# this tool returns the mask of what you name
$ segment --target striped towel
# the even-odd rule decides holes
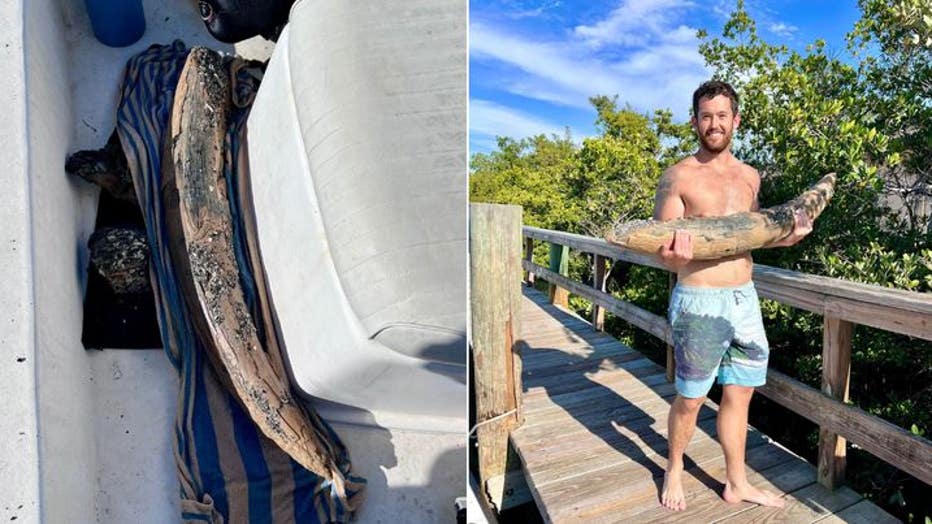
[[[138,199],[145,220],[150,249],[150,271],[163,343],[167,356],[179,374],[181,385],[174,431],[175,458],[180,484],[182,522],[318,523],[347,522],[363,497],[365,480],[351,475],[348,453],[333,430],[313,413],[308,416],[320,441],[337,460],[342,476],[329,480],[309,472],[262,434],[233,395],[224,387],[192,325],[169,254],[168,230],[161,190],[161,157],[176,85],[189,51],[180,40],[166,46],[155,45],[127,61],[117,116],[117,129],[128,161]],[[246,301],[267,350],[279,351],[268,316],[262,316],[263,284],[256,281],[255,256],[248,244],[249,212],[244,180],[247,175],[243,143],[246,117],[261,75],[253,64],[234,59],[227,62],[234,81],[234,104],[226,142],[228,163],[225,169],[235,229],[234,244]]]

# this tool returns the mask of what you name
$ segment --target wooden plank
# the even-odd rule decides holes
[[[569,256],[567,247],[556,244],[550,244],[550,271],[565,276],[568,272],[568,260]],[[568,307],[568,291],[564,288],[558,286],[556,282],[549,280],[549,302],[557,306]]]
[[[624,426],[623,439],[615,436],[605,439],[583,432],[574,437],[570,435],[560,437],[578,440],[574,446],[554,445],[539,450],[521,444],[521,453],[527,457],[528,473],[538,485],[561,482],[571,477],[593,474],[607,467],[620,467],[629,462],[635,462],[632,466],[644,475],[661,476],[667,464],[668,444],[666,428],[658,426],[660,430],[649,429],[644,420],[631,421],[631,428]],[[711,440],[716,447],[716,457],[721,458],[721,450],[714,438],[717,434],[715,419],[714,415],[700,418],[701,429],[691,441],[688,454],[692,460],[699,460],[697,453],[701,442]]]
[[[623,475],[629,474],[634,477],[662,475],[665,468],[668,450],[667,442],[663,441],[658,446],[642,448],[637,452],[602,454],[595,454],[584,451],[535,467],[533,476],[536,484],[542,488],[551,484],[565,482],[575,477],[583,477],[611,470]],[[686,457],[690,466],[721,458],[722,453],[721,448],[714,436],[700,433],[691,441]],[[709,431],[715,432],[714,424],[709,424]]]
[[[509,430],[520,425],[520,400],[521,394],[520,359],[515,342],[519,339],[521,308],[520,276],[521,240],[520,231],[521,207],[487,204],[470,204],[470,277],[472,354],[474,365],[473,388],[476,410],[479,482],[485,489],[488,479],[506,473]],[[487,424],[482,424],[513,411],[514,413]]]
[[[607,335],[595,332],[581,334],[571,329],[558,329],[549,327],[532,333],[528,333],[521,338],[531,346],[540,346],[553,347],[552,344],[560,344],[556,347],[563,349],[567,344],[571,347],[586,344],[611,343],[609,344],[617,343],[617,340]]]
[[[665,522],[675,515],[676,519],[688,522],[711,522],[725,518],[736,516],[741,519],[746,512],[758,506],[756,504],[745,502],[730,504],[723,501],[718,490],[699,489],[692,500],[687,493],[687,509],[674,513],[658,505],[645,512],[639,513],[631,519],[642,523]],[[760,471],[749,472],[748,481],[753,486],[780,495],[797,490],[815,483],[816,471],[811,465],[800,459],[794,459]]]
[[[526,403],[528,416],[534,416],[534,427],[538,424],[545,424],[551,418],[570,413],[574,415],[583,414],[591,411],[609,408],[611,403],[617,402],[620,397],[627,402],[639,404],[663,399],[667,402],[671,402],[676,393],[668,384],[663,384],[664,391],[659,392],[654,390],[645,389],[619,393],[615,389],[605,388],[594,388],[568,394],[571,398],[555,401],[550,398],[545,398],[534,401],[530,400]],[[581,394],[573,399],[573,394]]]
[[[616,477],[644,480],[652,479],[656,482],[661,480],[666,467],[667,448],[665,444],[656,449],[647,447],[643,452],[616,453],[600,457],[591,453],[581,452],[547,464],[533,466],[533,482],[543,493],[548,493],[551,487],[569,483],[583,482],[592,476],[610,474]],[[689,468],[721,460],[722,454],[721,447],[715,439],[709,436],[702,435],[692,441],[686,457]],[[616,493],[616,496],[626,496],[629,490],[625,489],[623,493]]]
[[[902,522],[868,500],[863,500],[835,514],[816,521],[821,524],[894,524]]]
[[[852,336],[853,324],[827,315],[824,319],[823,338],[822,371],[822,392],[843,403],[848,401]],[[846,442],[844,438],[825,428],[820,428],[818,455],[818,473],[819,483],[828,488],[834,489],[844,481],[846,461]]]
[[[764,281],[775,283],[787,288],[806,289],[840,300],[848,300],[872,305],[885,306],[911,313],[928,316],[932,314],[932,298],[926,293],[921,293],[849,281],[842,279],[802,273],[765,265],[755,265],[754,274],[755,280],[759,278]]]
[[[574,312],[548,304],[545,306],[541,306],[535,303],[527,304],[526,305],[522,314],[522,318],[527,320],[529,328],[527,328],[529,333],[535,329],[547,326],[552,328],[561,327],[579,328],[582,332],[589,333],[595,336],[604,336],[604,333],[600,333],[593,329],[591,323],[575,314]],[[541,295],[541,293],[531,289],[526,289],[527,294]]]
[[[624,363],[610,371],[600,371],[588,374],[585,382],[581,382],[578,377],[554,377],[553,385],[528,389],[523,395],[530,400],[539,397],[555,397],[567,393],[586,390],[597,385],[611,390],[615,390],[622,386],[631,382],[630,378],[636,378],[635,383],[653,384],[656,379],[656,374],[663,373],[662,368],[645,359]]]
[[[606,287],[608,272],[607,260],[603,255],[593,254],[593,285],[596,290],[601,292],[606,293]],[[604,318],[605,310],[599,304],[593,304],[592,313],[592,324],[593,328],[599,331],[604,331]]]
[[[528,347],[527,351],[529,360],[544,360],[560,353],[569,355],[584,354],[603,350],[607,348],[618,347],[623,344],[617,340],[609,337],[581,336],[572,331],[561,331],[548,330],[548,332],[525,337],[521,339]]]
[[[761,296],[795,307],[820,314],[830,314],[844,320],[932,341],[932,295],[846,281],[841,279],[806,274],[759,264],[755,264],[753,272],[754,281]],[[666,270],[655,257],[642,255],[609,244],[603,240],[585,236],[524,226],[524,236],[558,243],[584,252],[599,254],[608,258],[630,262],[649,267]]]
[[[603,388],[593,388],[581,390],[554,396],[541,395],[534,397],[526,397],[525,404],[528,415],[548,409],[558,406],[562,409],[567,409],[579,405],[586,405],[600,402],[616,396],[629,397],[634,398],[636,394],[628,391],[626,387],[630,382],[623,382],[617,385],[608,385]],[[661,396],[669,396],[675,394],[675,389],[674,385],[667,383],[662,373],[647,376],[639,379],[652,388],[646,395]]]
[[[632,516],[643,513],[645,509],[659,508],[659,497],[662,480],[662,467],[658,477],[644,474],[643,470],[609,469],[541,487],[541,497],[548,502],[547,512],[555,522],[611,522],[630,521]],[[708,493],[712,490],[720,490],[725,473],[724,460],[720,457],[684,470],[684,488],[689,498]],[[777,446],[765,445],[748,450],[749,481],[756,471],[762,471],[781,464],[800,460]],[[619,489],[624,485],[624,497],[619,497]],[[814,469],[810,466],[810,470],[814,479]]]
[[[576,234],[538,228],[530,226],[523,226],[523,236],[554,243],[560,244],[583,252],[599,254],[614,260],[621,260],[641,265],[663,269],[656,257],[644,255],[626,249],[611,245],[604,240]]]
[[[524,239],[525,247],[525,260],[533,261],[534,240],[528,237]],[[535,278],[534,274],[532,272],[528,271],[525,278],[526,283],[530,286],[533,286]]]
[[[916,477],[928,484],[932,484],[932,442],[853,406],[845,405],[810,387],[771,368],[767,376],[767,384],[758,389],[762,394],[814,422],[823,428],[838,434],[888,463]]]
[[[512,469],[503,474],[495,476],[486,481],[486,495],[499,512],[534,501],[525,478],[524,473],[521,469]]]
[[[831,515],[853,505],[863,499],[860,495],[849,488],[843,487],[836,490],[831,490],[817,483],[789,493],[785,497],[785,506],[781,508],[760,506],[754,507],[737,515],[717,521],[722,524],[737,524],[799,522],[812,522]]]
[[[560,482],[575,476],[584,475],[610,468],[617,468],[631,461],[631,457],[618,453],[611,454],[607,456],[582,452],[563,461],[536,467],[534,473],[535,482],[542,487],[555,482]],[[698,432],[690,443],[684,456],[685,464],[689,468],[715,460],[721,460],[723,455],[720,444],[717,439],[717,427],[712,420],[706,420],[703,432]],[[668,440],[656,446],[643,448],[645,456],[655,461],[659,470],[666,470],[668,450]],[[758,446],[769,445],[770,441],[758,432],[750,429],[745,449],[749,450]]]
[[[645,384],[639,379],[635,381],[620,381],[612,383],[598,383],[596,387],[578,390],[573,392],[555,396],[537,396],[528,398],[525,405],[528,413],[533,411],[536,417],[540,417],[551,411],[562,411],[603,408],[605,404],[621,400],[628,402],[638,402],[675,396],[675,388],[663,380],[658,384],[654,375],[649,375],[652,385]]]
[[[648,400],[641,400],[636,403],[615,397],[614,401],[601,404],[584,406],[566,411],[554,411],[547,413],[536,412],[533,424],[529,424],[522,428],[521,437],[524,442],[531,442],[538,438],[544,440],[558,435],[561,439],[579,430],[585,431],[612,423],[626,423],[640,417],[655,418],[662,412],[666,414],[670,406],[670,397],[658,397]]]
[[[572,339],[587,340],[594,340],[609,341],[611,338],[603,334],[598,333],[591,329],[591,325],[567,319],[566,325],[553,325],[551,321],[546,323],[542,320],[532,320],[530,325],[524,328],[522,339],[535,346],[539,341],[547,342],[549,337],[563,335]]]
[[[532,370],[525,374],[524,383],[528,388],[545,385],[547,380],[554,376],[574,373],[581,374],[603,370],[616,368],[623,363],[644,358],[642,354],[628,348],[623,348],[615,353],[601,353],[597,356],[582,359],[578,358],[573,359],[560,365],[554,365],[536,370]]]
[[[757,276],[759,266],[763,272],[777,269],[755,265],[755,284],[761,297],[774,300],[801,309],[824,315],[830,315],[852,322],[928,340],[932,340],[932,314],[914,309],[924,309],[926,305],[921,302],[902,308],[881,302],[873,302],[869,300],[883,300],[882,296],[872,297],[868,294],[858,292],[853,295],[862,297],[867,296],[868,300],[858,300],[849,296],[838,296],[827,293],[818,287],[809,288],[803,283],[792,280],[790,286],[782,273],[766,273],[761,277]],[[796,285],[803,287],[792,287]],[[879,288],[885,290],[889,288]]]
[[[578,319],[561,312],[560,316],[566,318],[555,319],[553,313],[542,311],[540,316],[536,318],[531,315],[526,315],[522,317],[526,322],[527,325],[523,327],[525,333],[532,334],[543,328],[547,328],[554,329],[559,328],[572,330],[577,329],[588,333],[593,331],[591,324],[581,319]]]
[[[585,362],[597,362],[606,361],[606,366],[600,370],[606,371],[624,366],[611,365],[613,362],[619,364],[641,360],[647,361],[634,367],[649,366],[648,362],[661,370],[660,366],[650,361],[640,353],[622,344],[614,345],[595,346],[579,345],[566,351],[558,349],[537,349],[538,354],[530,357],[529,361],[533,364],[530,371],[539,371],[558,369],[568,365]],[[632,354],[639,358],[632,359],[626,357]],[[567,373],[571,377],[580,375],[578,374]],[[530,353],[536,351],[532,349]]]
[[[619,317],[668,343],[672,343],[672,335],[667,320],[633,304],[618,299],[606,293],[594,290],[590,287],[553,272],[541,266],[524,261],[525,268],[535,271],[540,277],[553,282],[575,294],[598,304]]]
[[[615,404],[637,403],[667,398],[675,395],[675,387],[664,380],[659,371],[643,377],[621,377],[596,375],[598,381],[588,381],[588,387],[579,388],[567,393],[552,396],[548,395],[526,395],[526,405],[529,412],[534,411],[535,421],[551,412],[567,412],[580,413],[586,410],[603,409]]]
[[[606,368],[611,367],[611,364],[644,358],[639,352],[620,344],[595,349],[589,348],[576,353],[571,353],[555,350],[543,355],[541,360],[533,361],[533,367],[527,368],[528,361],[525,361],[525,382],[533,378],[541,379],[543,377],[562,374],[563,371],[578,371],[582,369],[589,369],[595,373],[601,363]]]
[[[558,367],[583,360],[594,360],[630,354],[634,354],[643,359],[643,354],[617,341],[595,344],[581,344],[568,348],[561,347],[557,348],[540,350],[534,346],[529,347],[523,356],[523,362],[525,371],[541,370],[552,367]]]
[[[571,409],[575,407],[607,401],[616,396],[624,398],[639,398],[643,395],[649,398],[666,397],[676,393],[673,385],[667,382],[662,375],[655,374],[641,379],[653,384],[647,392],[630,387],[627,383],[622,383],[605,386],[601,388],[583,389],[552,397],[545,395],[525,398],[525,404],[528,414],[553,409]]]
[[[613,346],[619,344],[618,340],[606,335],[602,335],[593,333],[582,336],[571,330],[558,331],[549,330],[521,338],[530,346],[529,352],[532,357],[542,357],[547,354],[538,350],[543,349],[557,350],[564,352],[589,348],[595,349],[601,346]]]
[[[512,438],[518,452],[534,454],[533,461],[547,461],[570,455],[579,450],[588,447],[606,452],[634,452],[644,446],[657,446],[665,443],[667,428],[666,413],[652,415],[636,409],[629,414],[629,419],[612,420],[592,427],[566,423],[560,430],[559,435],[549,434],[526,437],[524,432],[514,431]],[[705,406],[699,413],[697,419],[697,425],[715,419],[716,411]]]
[[[614,368],[610,370],[600,370],[583,377],[573,375],[555,376],[543,386],[527,387],[528,394],[532,396],[536,392],[550,396],[597,386],[617,383],[632,377],[637,378],[652,375],[663,370],[658,365],[644,358],[636,360],[616,363]]]

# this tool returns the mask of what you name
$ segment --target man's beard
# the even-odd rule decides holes
[[[702,135],[698,135],[702,148],[711,153],[716,154],[722,152],[730,145],[732,137],[731,132],[724,132],[723,139],[718,145],[711,145],[707,139],[712,138],[706,134]]]

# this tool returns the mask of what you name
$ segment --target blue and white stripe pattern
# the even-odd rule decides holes
[[[348,455],[335,432],[313,413],[308,414],[321,443],[336,457],[345,479],[338,479],[343,490],[299,465],[260,432],[236,398],[224,388],[193,327],[169,253],[168,231],[162,194],[162,155],[175,89],[189,51],[180,40],[168,46],[153,46],[127,61],[116,124],[144,217],[150,246],[150,271],[165,353],[182,378],[174,433],[174,448],[180,486],[182,522],[318,523],[346,522],[363,498],[365,481],[351,475]],[[242,221],[235,189],[240,170],[246,168],[237,153],[249,105],[237,107],[231,115],[226,172],[233,216]],[[235,242],[242,281],[255,320],[259,297],[244,238],[243,225],[239,223]],[[256,320],[260,334],[269,327]],[[345,489],[345,498],[337,494]]]

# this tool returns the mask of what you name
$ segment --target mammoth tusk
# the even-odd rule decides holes
[[[661,222],[653,220],[626,222],[615,227],[604,236],[608,242],[641,253],[656,254],[661,246],[670,244],[676,230],[686,230],[691,234],[693,242],[693,259],[698,260],[712,260],[757,249],[786,237],[794,228],[796,210],[803,209],[811,220],[815,220],[826,207],[834,192],[836,173],[829,173],[794,200],[756,212],[745,212],[719,217],[690,217]]]
[[[332,450],[312,424],[313,414],[293,398],[286,371],[277,352],[266,352],[245,301],[233,244],[233,220],[230,210],[223,170],[231,85],[228,74],[223,74],[222,57],[214,51],[197,47],[192,49],[180,74],[170,120],[170,135],[166,143],[162,188],[171,243],[168,247],[179,277],[193,323],[221,382],[239,400],[261,432],[305,468],[328,480],[339,470]]]

